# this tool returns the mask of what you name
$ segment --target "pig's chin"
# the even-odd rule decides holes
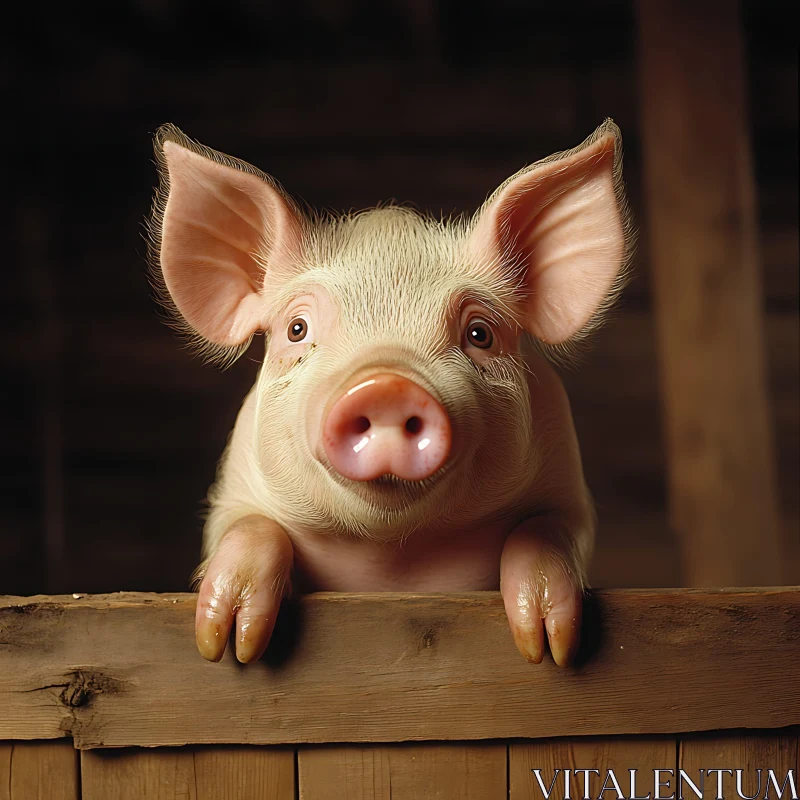
[[[386,510],[398,511],[406,508],[411,509],[430,497],[432,493],[439,491],[450,470],[450,464],[446,464],[435,473],[421,481],[412,481],[400,478],[392,474],[386,474],[368,481],[355,481],[344,477],[334,470],[329,468],[329,473],[335,482],[347,490],[353,493],[377,511]]]

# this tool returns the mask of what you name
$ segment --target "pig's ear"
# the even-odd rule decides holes
[[[469,243],[475,260],[487,269],[499,268],[521,291],[521,321],[524,327],[546,345],[562,345],[590,330],[602,311],[612,302],[622,284],[622,277],[630,249],[629,226],[621,179],[621,142],[619,128],[609,119],[576,149],[554,155],[519,172],[499,187],[478,214]]]
[[[187,138],[175,126],[165,125],[156,133],[155,150],[161,178],[149,227],[152,265],[161,299],[178,312],[178,327],[199,342],[202,351],[213,360],[230,361],[244,350],[255,332],[264,328],[268,300],[265,296],[265,282],[272,283],[276,275],[291,269],[298,262],[302,225],[301,217],[290,200],[271,179],[246,163],[214,151]]]

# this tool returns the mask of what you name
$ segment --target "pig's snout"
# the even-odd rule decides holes
[[[331,408],[323,424],[323,445],[331,465],[344,477],[358,481],[367,481],[388,474],[407,480],[418,481],[433,475],[447,460],[451,447],[451,427],[449,417],[440,403],[425,390],[410,380],[395,374],[381,374],[367,378],[347,391]]]

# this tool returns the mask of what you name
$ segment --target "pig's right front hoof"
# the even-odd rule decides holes
[[[501,561],[501,592],[512,632],[518,649],[528,662],[539,664],[543,659],[546,634],[553,660],[562,668],[573,662],[579,647],[583,596],[583,583],[580,572],[563,537],[558,537],[557,526],[550,530],[551,523],[546,516],[526,520],[511,533],[506,542]]]
[[[199,590],[195,622],[196,640],[199,651],[204,658],[216,662],[222,658],[235,620],[235,650],[237,659],[244,664],[258,660],[267,648],[273,631],[282,599],[289,589],[293,553],[291,543],[285,531],[273,521],[259,517],[249,517],[239,521],[229,529],[208,565]]]

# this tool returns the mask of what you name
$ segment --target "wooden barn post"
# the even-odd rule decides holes
[[[757,212],[749,132],[740,7],[734,0],[639,0],[638,15],[642,142],[646,213],[644,237],[652,273],[669,469],[670,514],[683,546],[684,578],[689,586],[775,585],[782,582],[781,525],[776,495],[775,462],[766,388],[761,280],[758,247]]]

